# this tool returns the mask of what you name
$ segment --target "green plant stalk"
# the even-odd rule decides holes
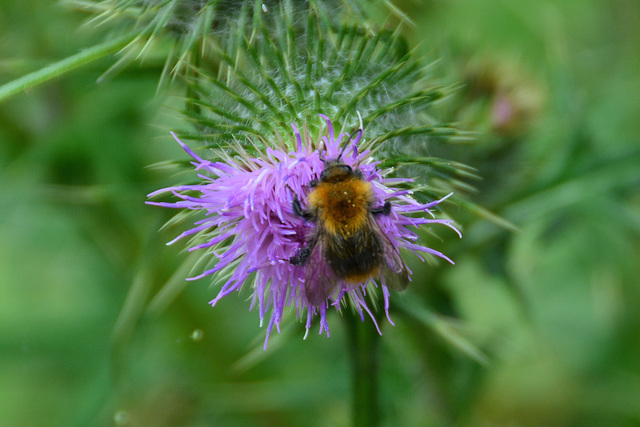
[[[357,427],[374,427],[380,425],[380,415],[378,397],[378,375],[379,347],[380,337],[376,328],[372,322],[363,322],[358,315],[354,313],[350,316],[346,316],[351,356],[352,380],[352,426]]]
[[[0,102],[16,94],[32,88],[83,66],[89,63],[109,55],[117,52],[126,46],[136,36],[132,35],[127,35],[122,37],[85,49],[74,55],[52,64],[48,65],[41,69],[23,76],[4,85],[0,86]]]

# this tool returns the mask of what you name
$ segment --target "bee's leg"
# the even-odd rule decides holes
[[[380,214],[389,215],[391,211],[391,203],[387,200],[382,207],[378,208],[374,208],[369,211],[373,214]]]
[[[307,247],[302,248],[289,260],[292,265],[296,265],[299,266],[304,265],[307,261],[311,253],[311,249],[309,246],[305,246]]]
[[[304,217],[304,211],[301,206],[300,202],[296,195],[294,195],[293,205],[292,205],[294,213],[298,216],[300,217]]]
[[[307,220],[312,218],[313,214],[307,211],[303,210],[299,200],[295,194],[292,206],[294,213],[298,216],[303,218]]]

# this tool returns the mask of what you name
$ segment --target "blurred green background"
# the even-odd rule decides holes
[[[407,293],[393,296],[395,328],[385,323],[381,344],[380,399],[384,425],[431,426],[640,426],[640,122],[640,4],[634,0],[550,1],[404,1],[397,3],[416,23],[406,35],[429,58],[441,57],[433,71],[442,81],[462,83],[456,95],[441,105],[442,115],[479,134],[473,143],[449,146],[443,156],[475,166],[484,180],[471,183],[479,190],[469,197],[518,226],[519,232],[507,231],[459,211],[465,237],[457,242],[449,235],[431,244],[456,259],[456,265],[423,266],[413,263],[418,278]],[[206,280],[183,283],[190,260],[179,245],[164,245],[182,230],[179,226],[157,231],[174,212],[144,205],[147,193],[185,178],[148,165],[185,156],[167,133],[180,119],[172,108],[173,98],[155,96],[163,60],[150,58],[99,84],[95,81],[114,61],[105,60],[0,103],[0,426],[152,425],[157,426],[332,426],[350,423],[350,379],[346,329],[338,314],[330,316],[331,338],[318,337],[316,327],[303,342],[304,327],[291,315],[281,334],[272,336],[267,352],[261,350],[264,335],[255,312],[248,312],[248,292],[228,297],[213,309],[206,304],[216,292]],[[47,0],[4,0],[0,6],[0,84],[99,42],[102,35],[80,27],[86,17]],[[458,346],[475,345],[487,360],[482,364],[460,351]],[[407,311],[402,306],[413,299],[421,302]]]

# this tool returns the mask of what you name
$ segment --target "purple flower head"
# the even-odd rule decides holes
[[[168,245],[188,236],[198,235],[201,243],[188,248],[212,254],[217,261],[213,267],[188,280],[195,280],[214,274],[223,278],[224,282],[217,296],[209,303],[213,306],[223,297],[246,286],[253,287],[251,308],[257,307],[261,322],[268,318],[265,347],[274,325],[278,331],[285,307],[292,306],[298,318],[306,318],[307,333],[315,316],[319,317],[320,331],[330,335],[326,312],[331,309],[339,310],[348,300],[364,321],[365,312],[376,322],[367,303],[367,295],[381,287],[387,319],[392,323],[388,313],[390,292],[382,274],[375,275],[360,282],[340,279],[327,262],[322,262],[323,250],[311,252],[316,259],[306,263],[291,262],[305,252],[322,226],[319,221],[302,218],[293,207],[297,200],[306,210],[307,198],[330,161],[338,159],[353,169],[369,190],[373,207],[386,205],[391,208],[383,214],[370,214],[376,230],[388,248],[384,255],[394,254],[396,264],[401,263],[406,275],[411,276],[399,257],[399,249],[409,250],[422,259],[421,253],[431,254],[454,263],[440,252],[417,243],[418,235],[413,231],[423,224],[440,223],[459,233],[450,219],[434,219],[430,210],[449,196],[426,204],[419,203],[411,197],[410,192],[393,187],[412,180],[400,178],[384,178],[385,171],[378,169],[369,150],[359,151],[358,147],[362,134],[361,129],[352,136],[346,133],[335,134],[330,118],[322,115],[327,125],[322,137],[315,140],[305,131],[303,136],[294,124],[295,150],[273,145],[253,156],[238,148],[240,154],[232,157],[221,152],[217,153],[225,162],[212,162],[201,158],[174,135],[175,139],[193,159],[192,163],[202,180],[200,184],[170,187],[151,193],[149,198],[168,191],[180,199],[174,203],[146,202],[156,206],[204,211],[206,217],[194,223],[194,227],[175,238]],[[319,287],[325,288],[321,302],[310,296]],[[384,259],[391,267],[393,259]],[[306,274],[313,267],[313,274]]]

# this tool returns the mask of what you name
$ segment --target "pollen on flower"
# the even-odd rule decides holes
[[[168,192],[179,199],[173,202],[148,201],[150,205],[204,212],[205,216],[171,242],[193,236],[196,243],[190,249],[214,256],[217,261],[213,267],[190,279],[194,280],[213,275],[226,278],[217,295],[209,302],[213,306],[224,297],[245,287],[253,289],[250,309],[257,308],[261,324],[267,319],[265,346],[274,327],[278,330],[286,309],[291,308],[306,324],[307,334],[315,317],[319,319],[319,332],[329,334],[328,309],[340,310],[346,298],[363,319],[365,311],[376,323],[365,297],[376,287],[381,287],[385,310],[388,315],[390,293],[384,275],[378,273],[386,269],[404,268],[399,250],[404,249],[415,254],[427,253],[454,263],[442,253],[417,243],[418,236],[414,229],[424,224],[442,223],[460,234],[450,219],[434,219],[430,210],[449,196],[426,204],[419,203],[410,196],[410,192],[394,187],[412,180],[399,178],[385,178],[384,171],[379,170],[369,150],[357,150],[363,132],[335,134],[332,122],[324,115],[326,128],[320,138],[313,139],[306,128],[302,134],[293,123],[293,142],[288,147],[282,142],[270,145],[257,154],[250,155],[238,147],[239,155],[234,157],[218,153],[225,161],[209,161],[200,157],[173,134],[176,140],[190,156],[201,180],[199,184],[170,187],[149,194],[150,199]],[[326,160],[338,159],[354,171],[359,171],[355,188],[362,188],[372,207],[391,205],[391,214],[383,209],[359,212],[358,222],[344,228],[344,239],[363,239],[361,226],[371,221],[377,237],[363,236],[377,250],[369,251],[382,258],[381,265],[365,258],[363,270],[352,269],[341,275],[342,263],[333,262],[328,253],[331,249],[331,242],[321,243],[324,224],[308,210],[316,201],[306,202],[315,182],[319,182],[318,188],[322,188],[321,174],[326,168]],[[356,212],[356,204],[349,199],[347,211]],[[411,275],[407,268],[399,273]],[[349,196],[351,190],[344,190],[344,195]],[[296,200],[301,212],[296,212]],[[408,215],[418,212],[424,216]]]

